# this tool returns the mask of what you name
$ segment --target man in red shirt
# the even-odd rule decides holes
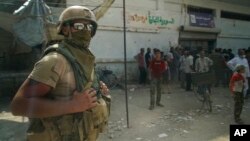
[[[154,109],[155,101],[155,90],[157,91],[156,100],[156,106],[158,106],[162,107],[164,106],[160,103],[161,97],[161,87],[162,77],[165,70],[165,63],[163,59],[162,61],[161,54],[160,50],[156,50],[155,54],[155,58],[150,62],[149,69],[151,75],[150,98],[150,105],[149,110],[153,110]]]

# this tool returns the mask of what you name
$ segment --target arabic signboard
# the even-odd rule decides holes
[[[153,27],[164,27],[169,26],[175,24],[175,19],[173,17],[169,16],[163,16],[162,14],[158,14],[151,11],[147,11],[149,12],[128,12],[126,13],[127,17],[127,24],[133,26]]]
[[[194,13],[190,13],[190,24],[191,26],[206,27],[212,28],[215,27],[213,16],[212,14],[200,13],[196,13],[192,12]]]

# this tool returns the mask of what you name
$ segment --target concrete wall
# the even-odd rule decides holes
[[[236,53],[238,48],[248,48],[250,45],[250,22],[237,20],[230,19],[220,18],[220,12],[221,10],[245,14],[250,14],[250,9],[249,7],[241,6],[233,4],[221,2],[219,2],[215,0],[184,0],[186,1],[178,0],[165,0],[165,4],[168,5],[168,3],[173,3],[182,5],[182,7],[186,7],[188,5],[213,9],[215,10],[215,18],[214,16],[215,23],[215,27],[221,29],[221,33],[218,35],[216,47],[225,48],[232,48],[233,52]],[[181,24],[185,25],[189,25],[189,17],[186,12],[187,11],[183,10],[182,19]]]
[[[250,22],[234,20],[226,19],[222,19],[221,18],[219,27],[220,26],[222,30],[221,34],[218,36],[217,45],[217,47],[230,48],[232,48],[234,53],[236,53],[238,48],[246,48],[250,47]]]
[[[165,5],[164,1],[157,4],[157,2],[152,0],[138,0],[134,1],[130,0],[126,0],[126,22],[127,30],[126,34],[127,40],[126,39],[127,49],[126,47],[128,66],[128,80],[134,79],[133,80],[137,79],[138,70],[134,58],[135,55],[139,52],[140,48],[158,48],[166,52],[169,48],[170,45],[177,44],[178,40],[179,33],[177,29],[181,20],[180,15],[181,17],[180,11],[172,8],[167,11],[164,9],[172,6],[168,5]],[[124,73],[123,71],[124,67],[123,65],[124,57],[124,46],[123,25],[122,0],[116,0],[111,9],[109,9],[105,16],[98,21],[99,27],[96,35],[93,40],[91,45],[91,49],[97,57],[98,64],[108,64],[107,66],[114,69],[116,74],[122,78]],[[163,22],[153,22],[153,18],[162,18]],[[174,5],[179,9],[182,7],[179,5]],[[151,22],[149,22],[149,18],[151,18]],[[109,63],[114,62],[116,63]]]
[[[213,9],[215,10],[215,27],[221,29],[221,32],[218,36],[216,46],[223,48],[231,48],[235,51],[239,48],[246,48],[250,46],[250,22],[236,20],[224,19],[220,19],[220,11],[222,10],[248,14],[250,13],[250,7],[239,6],[232,4],[209,0],[126,0],[126,22],[127,30],[126,28],[127,41],[126,39],[127,47],[127,57],[129,70],[128,73],[129,79],[135,79],[138,73],[136,65],[133,58],[139,51],[140,48],[145,48],[149,47],[162,49],[165,53],[168,50],[170,45],[178,44],[179,32],[178,28],[182,25],[189,25],[189,16],[186,10],[187,6],[189,5]],[[122,0],[116,0],[112,6],[107,12],[104,17],[98,21],[99,27],[96,35],[93,39],[91,45],[91,49],[97,57],[97,64],[100,66],[105,66],[108,68],[113,69],[115,73],[122,77],[124,73],[123,70],[124,50],[123,25]],[[88,6],[96,4],[94,0],[87,2],[83,0],[70,0],[67,5],[81,4],[85,4]],[[161,17],[161,21],[152,21],[152,19],[156,19]]]

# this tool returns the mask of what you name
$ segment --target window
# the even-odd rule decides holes
[[[189,21],[191,26],[204,27],[213,28],[215,27],[214,18],[214,14],[215,16],[214,11],[216,10],[205,8],[190,6],[188,6],[187,11],[190,17],[189,20],[191,21]]]
[[[211,9],[198,7],[192,6],[188,6],[187,11],[189,14],[192,13],[202,13],[212,15],[214,16],[215,14],[214,15],[215,11],[216,10]]]
[[[231,19],[240,20],[246,21],[250,21],[250,15],[238,13],[231,12],[225,11],[221,11],[221,18]]]

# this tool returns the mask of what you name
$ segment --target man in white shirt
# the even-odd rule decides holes
[[[188,52],[190,51],[184,51],[184,57],[185,55],[183,63],[185,75],[186,75],[186,91],[190,91],[191,89],[191,84],[192,82],[191,77],[191,73],[193,70],[193,56]]]
[[[198,72],[207,72],[209,71],[211,66],[213,65],[213,61],[209,58],[205,56],[205,52],[202,50],[200,53],[200,57],[196,59],[198,60],[195,61],[195,71]]]
[[[185,88],[185,78],[184,63],[185,57],[184,52],[183,52],[179,60],[179,70],[180,84],[181,88]]]
[[[238,52],[238,56],[235,57],[227,62],[227,66],[233,71],[235,70],[236,65],[244,65],[245,67],[245,73],[243,75],[245,80],[243,93],[245,98],[246,98],[247,94],[248,86],[248,79],[246,78],[250,77],[249,68],[248,62],[246,58],[245,57],[245,51],[243,49],[239,49]]]
[[[203,50],[201,50],[199,56],[200,57],[196,59],[195,64],[195,71],[201,73],[205,73],[210,71],[212,64],[213,66],[213,61],[209,58],[205,56],[205,51]],[[211,84],[202,84],[198,83],[197,86],[198,84],[198,89],[201,94],[205,94],[207,89],[210,94],[211,92]]]

